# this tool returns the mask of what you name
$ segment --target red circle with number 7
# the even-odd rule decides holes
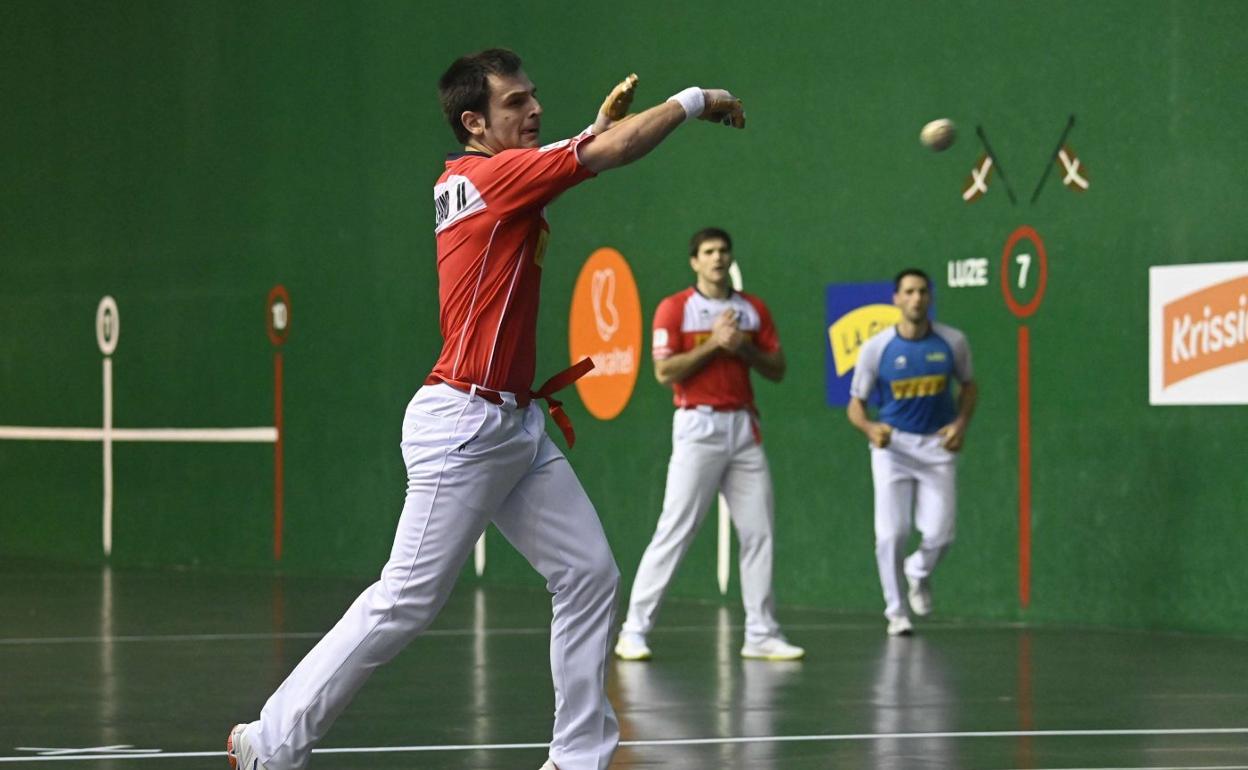
[[[1035,313],[1041,303],[1047,284],[1047,256],[1043,242],[1034,228],[1024,225],[1016,229],[1007,240],[1002,254],[1001,271],[1001,286],[1006,305],[1013,314],[1020,318],[1026,318]],[[1039,279],[1035,293],[1027,304],[1020,304],[1012,294],[1010,276],[1010,258],[1017,243],[1025,238],[1034,244],[1037,254]]]

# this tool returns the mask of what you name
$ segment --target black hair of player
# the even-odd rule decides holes
[[[692,237],[690,241],[690,257],[696,256],[702,243],[709,240],[719,239],[724,241],[727,247],[728,251],[732,252],[732,240],[730,235],[723,229],[713,227],[709,227],[698,231]]]
[[[461,115],[468,110],[486,115],[487,121],[490,96],[488,76],[492,74],[500,76],[512,75],[521,70],[522,65],[520,57],[509,49],[493,48],[459,58],[447,69],[438,81],[439,99],[443,113],[460,144],[467,144],[471,135],[463,125]]]
[[[915,268],[908,268],[898,273],[894,279],[894,293],[898,292],[903,279],[908,276],[915,276],[923,279],[928,290],[930,293],[931,287],[931,280],[929,275],[921,269]]]

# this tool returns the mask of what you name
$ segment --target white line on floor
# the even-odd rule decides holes
[[[1198,735],[1248,735],[1248,727],[1238,728],[1064,730],[889,733],[697,738],[621,741],[621,747],[720,745],[805,742],[847,742],[862,741],[1032,737],[1036,738],[1059,737],[1161,736]],[[459,744],[416,746],[316,748],[314,754],[363,754],[538,749],[547,748],[547,743],[515,743],[511,744]],[[35,756],[0,757],[0,763],[13,763],[43,761],[74,761],[119,758],[116,754],[95,755]],[[1247,766],[1156,767],[1142,766],[1129,768],[1104,768],[1092,769],[1066,768],[1049,770],[1248,770]],[[223,751],[177,752],[136,755],[127,755],[125,759],[191,758],[221,756]]]
[[[304,632],[282,632],[142,635],[34,637],[0,638],[0,645],[79,644],[165,642],[257,641],[283,639],[319,639],[326,631]],[[486,636],[516,636],[549,634],[549,626],[483,629],[462,628],[429,630],[422,632],[420,636],[445,637],[472,636],[479,634]],[[845,623],[804,624],[799,627],[804,630],[826,630],[854,628],[875,628],[877,624]],[[713,630],[718,626],[708,625],[704,626],[680,626],[661,629],[654,635],[697,632]],[[728,629],[737,630],[743,629],[743,625],[731,625]],[[785,628],[798,628],[791,625]]]

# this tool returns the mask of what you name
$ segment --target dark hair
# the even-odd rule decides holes
[[[690,257],[696,256],[702,243],[709,240],[719,239],[725,242],[729,251],[732,251],[732,241],[730,235],[723,229],[713,227],[709,227],[698,231],[692,237],[690,241]]]
[[[471,136],[460,119],[464,112],[470,111],[488,114],[490,92],[487,78],[491,74],[502,76],[516,74],[521,68],[521,58],[509,49],[494,48],[459,58],[447,69],[438,82],[439,98],[443,113],[458,141],[465,145]]]
[[[894,279],[894,292],[899,291],[902,280],[908,276],[915,276],[921,278],[925,281],[926,287],[930,292],[931,288],[931,280],[927,273],[920,269],[916,268],[908,268],[898,273]]]

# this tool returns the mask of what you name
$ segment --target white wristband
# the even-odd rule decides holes
[[[667,101],[675,101],[681,105],[686,115],[686,120],[697,118],[701,115],[705,107],[705,95],[703,90],[698,87],[689,87],[672,96]]]

